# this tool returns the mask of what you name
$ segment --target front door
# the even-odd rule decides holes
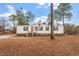
[[[35,27],[31,27],[31,33],[34,33],[35,31]]]

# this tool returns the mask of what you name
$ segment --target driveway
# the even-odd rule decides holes
[[[0,39],[4,39],[9,38],[15,36],[13,35],[0,35]]]

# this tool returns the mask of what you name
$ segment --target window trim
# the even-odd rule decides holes
[[[39,26],[38,29],[38,31],[43,31],[43,26]]]
[[[51,27],[47,26],[45,27],[45,31],[49,31],[49,28]],[[47,28],[48,28],[48,29],[47,30]]]
[[[25,31],[29,30],[28,29],[28,26],[24,26],[23,29]]]

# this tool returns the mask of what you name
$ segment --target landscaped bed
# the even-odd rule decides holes
[[[67,35],[63,36],[55,36],[55,40],[51,40],[50,37],[51,36],[44,36],[30,37],[17,36],[9,38],[2,40],[4,39],[0,40],[0,55],[13,55],[11,56],[16,55],[21,55],[19,56],[26,55],[36,55],[34,56],[38,55],[36,56],[41,55],[51,55],[49,56],[54,55],[79,55],[79,36],[77,35]]]

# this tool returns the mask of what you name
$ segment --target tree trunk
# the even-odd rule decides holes
[[[15,22],[14,23],[14,33],[16,33]]]
[[[5,34],[5,22],[3,18],[3,34]]]
[[[65,34],[65,30],[64,21],[64,14],[63,16],[63,29],[64,33],[62,34]]]
[[[50,8],[51,6],[51,39],[54,39],[54,24],[53,13],[53,4],[52,2]]]

